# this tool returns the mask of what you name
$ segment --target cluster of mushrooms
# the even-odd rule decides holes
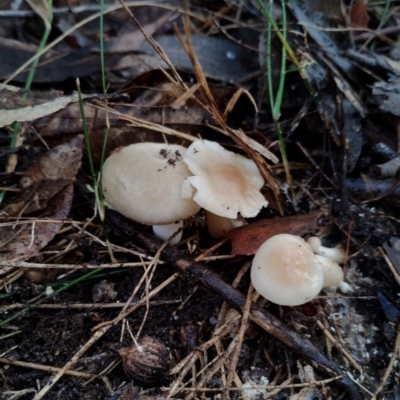
[[[125,216],[143,224],[152,225],[154,234],[165,241],[183,226],[183,221],[194,215],[203,207],[206,211],[207,225],[211,235],[216,238],[224,237],[232,229],[246,223],[245,218],[255,217],[268,203],[260,191],[264,184],[264,180],[254,161],[225,149],[216,142],[204,140],[196,140],[188,148],[178,145],[148,142],[134,144],[117,150],[105,161],[102,172],[102,183],[105,199],[109,205]],[[260,247],[253,260],[251,278],[254,287],[263,297],[277,304],[294,306],[308,302],[317,295],[323,287],[338,285],[343,281],[343,272],[339,264],[344,262],[344,250],[323,248],[318,238],[309,238],[307,242],[296,236],[284,234],[271,237]],[[182,231],[170,243],[175,244],[181,240]]]

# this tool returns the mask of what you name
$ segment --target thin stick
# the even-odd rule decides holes
[[[35,369],[50,372],[58,372],[62,369],[60,368],[45,365],[28,362],[24,362],[15,360],[11,360],[1,357],[0,358],[0,363],[16,366]],[[84,378],[98,378],[99,376],[95,374],[86,373],[72,370],[65,370],[64,374]]]
[[[362,368],[347,351],[342,345],[339,340],[336,339],[324,325],[323,325],[321,321],[317,321],[317,324],[319,328],[323,331],[326,337],[349,362],[363,377],[364,373]]]
[[[102,309],[123,308],[125,305],[125,303],[89,303],[76,303],[72,304],[42,304],[35,306],[35,309],[94,309]],[[162,300],[158,301],[154,301],[150,302],[150,305],[155,306],[171,304],[180,304],[181,300]],[[1,312],[8,311],[14,309],[25,308],[27,305],[24,303],[16,303],[8,306],[4,306],[0,308]]]
[[[266,390],[270,389],[273,390],[277,389],[280,390],[291,388],[301,388],[319,386],[323,386],[330,383],[342,378],[342,376],[337,376],[335,377],[319,381],[294,384],[288,384],[284,383],[284,384],[278,386],[270,385],[257,385],[251,386],[244,388],[231,388],[230,391],[239,391],[262,390]],[[219,388],[182,388],[182,391],[191,391],[212,392],[222,392],[223,389]],[[164,391],[168,391],[171,389],[168,387],[161,387],[160,389]]]
[[[238,340],[234,351],[231,358],[228,374],[226,388],[224,389],[223,398],[228,398],[228,393],[231,387],[231,384],[233,380],[239,358],[239,354],[242,347],[245,332],[248,326],[248,319],[250,310],[252,295],[254,290],[252,285],[250,285],[248,291],[245,305],[243,310],[243,314],[240,328],[238,334]]]

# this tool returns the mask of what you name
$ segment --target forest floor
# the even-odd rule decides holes
[[[113,400],[154,399],[319,399],[399,399],[400,316],[400,124],[400,11],[396,1],[299,1],[263,3],[259,0],[203,2],[160,2],[67,0],[12,2],[0,0],[0,182],[0,399],[102,399]],[[224,238],[215,239],[208,233],[204,209],[185,221],[182,239],[174,246],[155,238],[150,227],[126,218],[105,205],[100,175],[104,160],[118,148],[141,142],[172,143],[186,147],[199,138],[217,142],[226,149],[254,160],[265,182],[261,190],[269,205]],[[308,303],[290,307],[271,303],[254,292],[250,279],[251,261],[261,243],[279,233],[320,237],[327,247],[340,246],[345,253],[343,285],[325,289]]]

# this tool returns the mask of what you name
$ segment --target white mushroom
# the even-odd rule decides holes
[[[294,306],[306,303],[319,294],[323,284],[323,276],[321,268],[313,252],[308,244],[300,237],[288,234],[280,234],[272,237],[265,242],[259,249],[254,257],[251,269],[251,280],[253,285],[257,292],[267,299],[277,304],[283,305]]]
[[[341,283],[340,281],[339,287],[340,291],[344,294],[346,294],[352,291],[353,291],[353,289],[349,283],[342,281]]]
[[[107,203],[125,216],[141,223],[151,225],[161,225],[174,224],[193,215],[199,211],[200,206],[190,198],[182,199],[181,190],[184,180],[191,175],[189,170],[182,158],[187,149],[182,146],[157,143],[137,143],[120,149],[111,155],[104,163],[102,174],[102,183],[104,195]]]
[[[263,207],[267,206],[268,203],[260,191],[264,183],[264,180],[254,161],[235,153],[228,151],[216,142],[199,140],[192,143],[185,153],[184,160],[194,176],[188,177],[182,187],[182,197],[188,198],[192,197],[203,208],[217,215],[232,219],[236,219],[239,213],[245,218],[255,217]]]
[[[338,263],[327,257],[319,255],[315,255],[320,265],[323,275],[323,288],[327,287],[336,286],[340,284],[343,280],[344,276],[342,268],[338,264]]]
[[[177,223],[173,223],[165,225],[154,225],[152,226],[153,232],[155,236],[165,241],[169,239],[176,232],[183,227],[183,221],[178,221]],[[170,243],[171,245],[175,245],[179,243],[182,237],[183,233],[182,229],[179,234],[178,234],[172,239]]]
[[[339,264],[343,264],[345,260],[345,255],[346,257],[345,251],[341,248],[340,247],[330,248],[322,246],[322,243],[319,237],[308,237],[307,242],[311,247],[314,252],[315,253],[319,255],[324,256]]]

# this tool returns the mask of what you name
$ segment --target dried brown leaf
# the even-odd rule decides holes
[[[231,254],[250,255],[254,255],[262,244],[271,237],[278,234],[285,233],[301,236],[318,229],[317,221],[322,212],[314,212],[307,214],[277,218],[271,220],[267,219],[261,220],[239,228],[232,230],[229,236],[231,240],[232,247]]]
[[[74,182],[76,174],[80,166],[82,157],[82,136],[76,136],[69,141],[54,148],[40,157],[30,166],[21,179],[20,184],[22,190],[9,199],[2,211],[3,215],[12,216],[19,216],[28,214],[46,208],[48,201],[66,186]]]
[[[91,75],[100,71],[99,55],[100,51],[100,43],[96,43],[73,51],[64,52],[49,50],[42,57],[35,73],[34,80],[35,83],[61,82],[71,77],[82,77]],[[0,71],[0,78],[5,79],[11,77],[13,81],[21,82],[25,82],[27,78],[27,74],[26,69],[15,76],[15,71],[20,71],[21,65],[25,64],[27,60],[33,57],[37,52],[36,46],[30,46],[18,41],[0,37],[0,58],[2,61],[2,67]],[[106,56],[105,61],[107,71],[120,70],[121,66],[120,62],[123,57],[125,60],[125,67],[133,66],[134,67],[141,64],[140,55],[133,55],[127,58],[121,56],[121,52],[130,53],[135,50],[144,42],[144,37],[140,31],[126,33],[119,37],[107,40],[104,43]],[[163,25],[171,15],[171,11],[164,11],[164,14],[160,18],[145,25],[146,32],[153,33]],[[147,67],[145,71],[150,70]]]
[[[62,222],[47,222],[42,220],[46,219],[61,220],[67,217],[71,208],[73,196],[73,184],[77,172],[80,166],[82,157],[82,136],[76,136],[67,142],[56,147],[41,156],[30,166],[21,179],[20,184],[22,190],[10,199],[2,210],[2,215],[13,216],[21,216],[28,215],[32,218],[28,221],[17,221],[13,224],[6,223],[0,226],[0,251],[4,260],[9,260],[16,257],[34,255],[51,241],[62,226]]]
[[[132,104],[109,104],[108,116],[110,128],[107,146],[107,154],[119,147],[143,141],[158,141],[163,140],[161,135],[149,129],[137,128],[127,125],[126,120],[131,122],[130,118],[144,120],[150,123],[160,124],[164,126],[172,126],[183,132],[191,132],[197,128],[202,136],[206,136],[204,122],[210,119],[207,112],[192,96],[200,96],[195,90],[199,87],[195,85],[186,92],[181,88],[169,82],[151,88],[142,93]],[[75,134],[82,132],[82,125],[79,105],[75,103],[56,113],[33,122],[35,129],[43,138]],[[93,158],[96,163],[100,160],[106,126],[106,119],[107,115],[102,106],[96,108],[85,101],[84,111],[87,124],[90,130],[90,144]],[[218,105],[222,107],[226,104],[235,92],[235,88],[213,85],[210,89]]]
[[[218,38],[210,36],[191,34],[193,49],[197,56],[206,77],[215,79],[230,83],[240,79],[247,75],[252,73],[258,69],[257,53],[250,50],[226,38]],[[177,37],[170,35],[164,35],[154,37],[163,49],[177,70],[193,71],[193,66],[189,58]],[[146,42],[138,49],[149,55],[154,55],[156,51]],[[164,63],[158,63],[164,67]]]
[[[60,92],[56,91],[42,92],[31,92],[29,97],[26,99],[21,98],[24,91],[20,89],[16,91],[15,88],[8,86],[0,89],[1,102],[0,105],[0,127],[9,125],[15,122],[28,121],[32,121],[56,112],[64,108],[70,103],[78,101],[78,95],[74,94],[70,96],[62,96]]]
[[[142,45],[145,40],[145,38],[141,31],[137,29],[133,31],[131,30],[126,31],[122,29],[120,33],[117,38],[109,40],[106,44],[105,51],[108,52],[115,53],[119,52],[121,53],[130,52],[137,49]],[[143,29],[147,35],[152,35],[167,22],[169,21],[173,13],[168,10],[161,10],[161,16],[156,20],[144,25]]]
[[[360,1],[355,1],[351,4],[349,12],[350,16],[350,22],[351,26],[361,28],[367,28],[368,24],[370,18],[367,11],[367,6],[365,1],[363,0],[358,0]]]
[[[41,118],[33,122],[34,127],[43,138],[50,137],[82,133],[82,122],[80,110],[78,103],[74,103],[54,114],[50,116]],[[106,112],[101,110],[95,109],[86,103],[84,103],[84,110],[86,122],[90,130],[106,128]],[[118,118],[110,113],[108,116],[111,126],[115,126]]]
[[[61,220],[67,218],[72,205],[73,195],[73,183],[66,186],[48,201],[47,207],[35,215],[38,220],[32,220],[29,224],[24,223],[20,226],[18,222],[13,226],[4,226],[0,227],[0,259],[5,260],[11,260],[17,257],[24,256],[34,255],[51,241],[61,228],[63,224],[62,222],[47,222],[42,219]]]

